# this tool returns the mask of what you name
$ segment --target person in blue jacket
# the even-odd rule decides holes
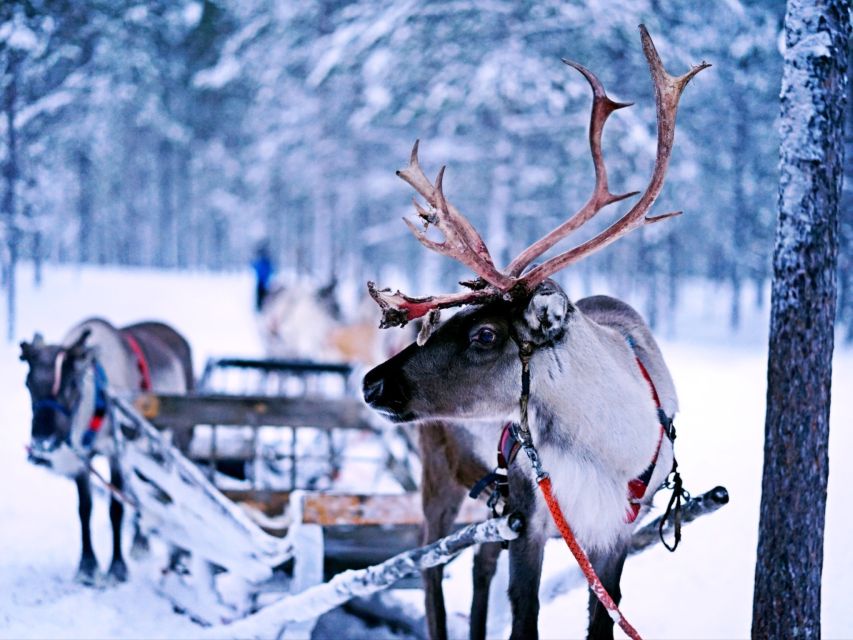
[[[265,242],[259,245],[256,251],[255,257],[251,263],[253,269],[256,277],[256,292],[255,303],[256,311],[260,311],[267,295],[269,293],[272,277],[274,273],[274,266],[271,258],[268,244]]]

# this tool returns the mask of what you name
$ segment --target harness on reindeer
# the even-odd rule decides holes
[[[86,429],[82,435],[80,443],[84,450],[90,450],[103,426],[109,408],[108,391],[108,378],[105,370],[100,361],[94,358],[92,362],[94,393],[94,405],[93,412]],[[65,354],[64,350],[59,353],[55,367],[55,377],[52,397],[44,398],[35,403],[33,411],[53,411],[70,418],[73,414],[77,407],[69,407],[57,398],[61,383],[61,375]],[[151,376],[149,366],[141,347],[136,339],[128,333],[124,337],[126,343],[133,353],[136,360],[136,364],[140,377],[140,390],[145,391],[151,390]],[[66,444],[73,447],[71,430],[65,437]]]
[[[522,363],[521,423],[509,422],[504,425],[498,442],[496,467],[477,482],[469,492],[469,497],[476,499],[488,487],[493,487],[487,503],[494,517],[499,517],[509,512],[509,493],[508,470],[520,451],[524,448],[538,474],[541,467],[527,424],[527,405],[529,401],[530,387],[529,361],[533,351],[531,343],[519,342],[519,352]],[[664,436],[674,443],[676,433],[672,418],[665,413],[655,386],[649,373],[639,356],[634,339],[626,335],[626,341],[634,353],[636,363],[643,377],[648,384],[655,404],[660,426],[658,441],[654,454],[647,468],[638,476],[629,482],[627,488],[627,503],[625,523],[633,523],[638,516],[651,479],[657,466]],[[658,529],[661,541],[668,550],[675,551],[681,539],[681,502],[690,498],[689,493],[684,489],[674,456],[673,467],[663,487],[674,490]],[[668,543],[663,532],[671,516],[674,524],[674,543]]]
[[[94,410],[87,429],[81,437],[81,443],[84,449],[90,449],[94,444],[95,440],[103,425],[108,408],[108,400],[106,391],[108,384],[106,373],[99,361],[93,360],[94,378]]]
[[[520,450],[524,450],[530,461],[536,475],[536,479],[555,524],[584,574],[589,586],[615,623],[633,640],[641,640],[640,635],[624,617],[596,573],[588,557],[577,541],[553,493],[549,474],[545,471],[532,439],[529,423],[528,409],[530,393],[530,362],[534,349],[533,343],[515,338],[522,366],[522,388],[520,398],[520,423],[507,423],[503,428],[498,444],[497,467],[474,485],[469,494],[474,499],[489,485],[494,487],[488,502],[494,517],[508,512],[509,493],[508,470]],[[676,435],[672,419],[663,409],[655,386],[637,351],[636,345],[630,336],[625,337],[633,352],[638,368],[649,385],[659,418],[660,432],[655,453],[648,467],[636,478],[629,481],[627,489],[628,503],[625,518],[625,523],[632,523],[636,520],[658,461],[664,434],[673,443]],[[675,457],[673,455],[673,467],[663,486],[674,490],[659,526],[660,540],[669,551],[675,551],[681,539],[681,514],[682,500],[689,499],[689,493],[684,489]],[[674,541],[671,546],[665,539],[664,529],[671,516],[674,524]]]

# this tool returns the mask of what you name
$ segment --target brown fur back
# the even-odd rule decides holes
[[[191,349],[189,344],[183,336],[166,324],[155,321],[145,321],[121,328],[121,332],[130,333],[140,345],[152,371],[167,358],[174,356],[179,358],[185,378],[187,391],[193,390],[195,383]]]

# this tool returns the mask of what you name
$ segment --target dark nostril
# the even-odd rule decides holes
[[[370,380],[366,377],[363,384],[363,395],[364,399],[368,404],[372,404],[379,399],[382,394],[384,386],[383,381],[381,378],[374,380]]]

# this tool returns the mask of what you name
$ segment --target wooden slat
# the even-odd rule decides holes
[[[287,372],[299,374],[306,373],[328,373],[346,376],[352,372],[353,368],[350,363],[328,363],[305,360],[273,359],[259,359],[228,357],[209,359],[207,367],[213,369],[220,368],[230,368],[253,369],[265,371]]]
[[[420,493],[416,492],[382,495],[318,493],[304,493],[303,510],[303,522],[327,527],[347,525],[366,526],[389,526],[420,525],[423,521]],[[282,515],[289,502],[289,493],[276,491],[224,491],[225,495],[236,502],[245,503],[271,517]],[[456,524],[467,524],[484,520],[488,514],[483,503],[472,500],[464,500]]]
[[[290,398],[275,396],[239,396],[220,394],[173,395],[169,394],[145,394],[135,398],[134,407],[147,419],[160,428],[185,429],[200,424],[237,425],[253,427],[270,426],[305,426],[326,429],[371,429],[366,420],[366,409],[361,401],[353,398],[328,399],[324,398]]]

